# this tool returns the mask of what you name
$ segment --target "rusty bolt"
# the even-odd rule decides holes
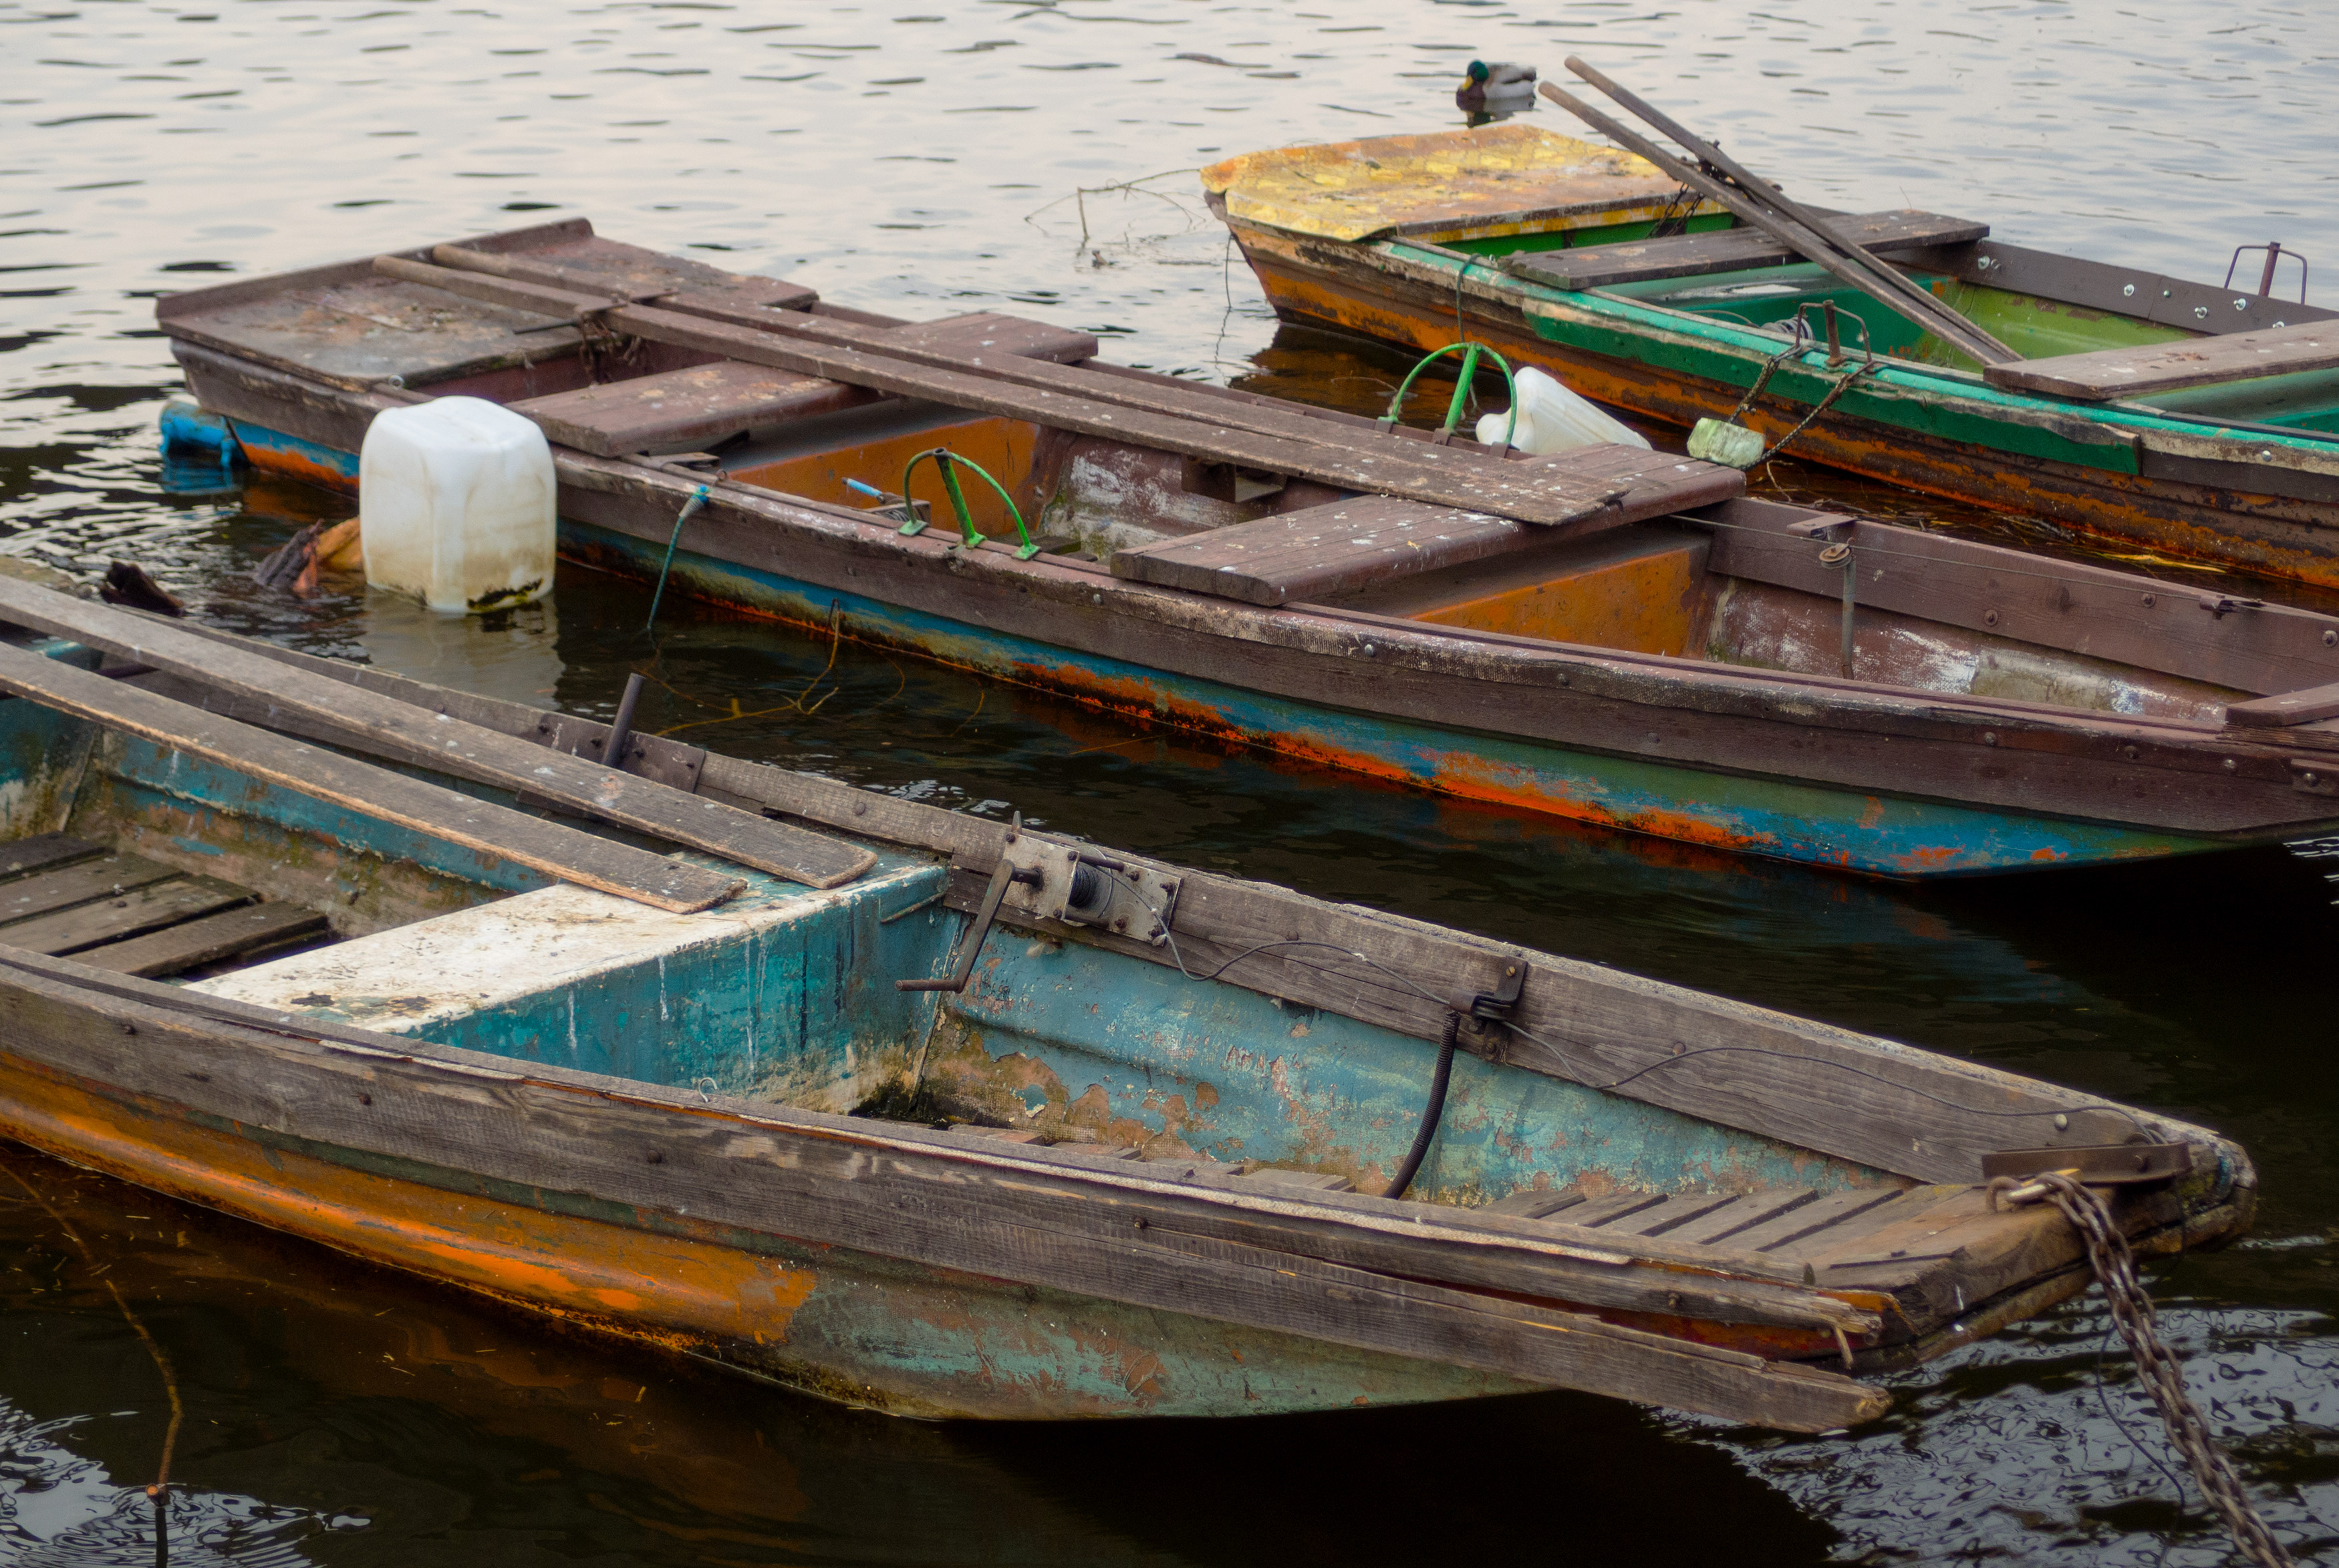
[[[2149,608],[2154,606],[2156,602],[2156,595],[2147,593],[2142,596],[2142,603],[2145,607]]]
[[[1994,731],[1985,731],[1981,737],[1983,744],[1994,747],[1998,743],[1998,738]]]
[[[1994,626],[1999,624],[1999,612],[1995,609],[1989,609],[1985,611],[1983,617],[1986,626]]]

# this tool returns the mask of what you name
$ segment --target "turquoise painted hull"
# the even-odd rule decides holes
[[[1895,879],[1959,876],[2161,857],[2235,847],[2225,839],[1988,809],[1658,763],[1322,706],[1066,648],[683,550],[672,559],[673,585],[701,598],[823,627],[839,615],[859,639],[898,646],[1004,680],[1081,694],[1110,693],[1113,706],[1179,724],[1202,715],[1214,731],[1264,749],[1436,792],[1505,804],[1730,851]],[[656,577],[664,545],[564,518],[561,540],[566,553],[628,575]],[[351,456],[240,422],[237,432],[255,462],[313,467],[335,461],[343,484],[355,482]]]

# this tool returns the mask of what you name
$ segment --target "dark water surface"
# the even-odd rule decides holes
[[[147,301],[166,290],[581,212],[615,237],[807,281],[835,301],[914,315],[1014,308],[1110,336],[1115,358],[1356,408],[1387,395],[1392,367],[1276,330],[1178,171],[1248,148],[1439,125],[1461,62],[1587,54],[1815,199],[1978,214],[2009,239],[2215,280],[2233,245],[2272,239],[2339,266],[2333,140],[2339,24],[2310,4],[1869,4],[1655,9],[1614,3],[1214,5],[1206,0],[461,5],[301,0],[0,0],[0,547],[80,575],[133,555],[221,624],[485,689],[603,714],[642,656],[639,588],[570,571],[551,605],[482,624],[442,622],[386,599],[263,595],[241,575],[298,521],[347,503],[281,486],[199,496],[165,491],[152,421],[176,382]],[[0,1562],[151,1563],[153,1480],[171,1411],[146,1330],[183,1405],[168,1524],[181,1563],[1059,1563],[2224,1562],[2223,1539],[2153,1462],[2172,1463],[2089,1301],[1904,1378],[1891,1418],[1850,1438],[1786,1440],[1571,1396],[1257,1423],[1029,1429],[924,1426],[835,1410],[591,1340],[22,1153],[0,1151]],[[1109,723],[1054,699],[747,622],[672,608],[644,722],[726,750],[1429,918],[1964,1054],[2216,1125],[2249,1144],[2265,1181],[2256,1238],[2155,1272],[2166,1325],[2266,1510],[2300,1550],[2339,1558],[2339,1032],[2332,1023],[2335,916],[2322,863],[2285,852],[1913,892],[1760,864],[1337,780]],[[1922,498],[1836,486],[1828,493],[1894,515],[1977,525]],[[1140,192],[1070,193],[1162,173]]]

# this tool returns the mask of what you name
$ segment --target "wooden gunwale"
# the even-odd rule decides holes
[[[1929,800],[2224,837],[2300,831],[2328,811],[2292,786],[2285,752],[2268,743],[2195,722],[2095,714],[1964,695],[1890,691],[1834,679],[1548,644],[1301,606],[1267,610],[1117,579],[1095,567],[1043,557],[1018,563],[1003,549],[966,552],[931,534],[909,538],[861,513],[722,480],[708,508],[685,527],[685,548],[817,584],[1080,652],[1344,709],[1417,720],[1446,729],[1524,736],[1604,755],[1680,762],[1753,778],[1781,776],[1780,757],[1791,754],[1792,779]],[[374,411],[419,396],[393,390],[350,393],[183,347],[182,360],[236,417],[301,417],[311,433],[351,446]],[[703,476],[556,449],[567,513],[659,545]],[[1619,735],[1644,737],[1644,750],[1618,746]]]

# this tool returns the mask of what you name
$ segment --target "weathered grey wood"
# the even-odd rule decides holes
[[[1739,498],[1682,520],[1713,529],[1709,570],[1836,598],[1841,594],[1841,571],[1817,559],[1830,540],[1848,541],[1858,565],[1858,604],[2243,691],[2283,693],[2339,675],[2339,617],[2275,604],[2254,602],[1939,534],[1854,521],[1768,502]]]
[[[1592,1199],[1564,1211],[1563,1224],[1585,1229],[1597,1229],[1624,1221],[1665,1204],[1668,1200],[1666,1194],[1649,1192],[1626,1192]],[[1620,1230],[1629,1233],[1632,1228],[1628,1225],[1620,1225]]]
[[[875,395],[838,382],[725,360],[514,401],[507,406],[536,421],[551,440],[604,456],[654,450],[693,450],[757,428],[873,401]]]
[[[588,234],[544,236],[541,243],[523,249],[486,249],[456,243],[431,247],[431,259],[500,276],[593,291],[613,300],[636,301],[661,298],[682,291],[736,305],[803,310],[818,300],[816,291],[787,281],[730,272],[703,262]]]
[[[0,879],[15,878],[102,853],[102,846],[57,832],[0,843]],[[5,892],[0,892],[0,899],[5,899]]]
[[[668,1103],[637,1085],[556,1085],[486,1058],[451,1072],[428,1047],[364,1051],[184,1023],[180,1016],[62,987],[14,964],[0,996],[7,1051],[85,1076],[184,1101],[192,1091],[205,1116],[231,1116],[244,1134],[320,1158],[391,1157],[409,1179],[438,1179],[467,1190],[482,1177],[553,1194],[587,1188],[617,1212],[669,1213],[1031,1281],[1141,1305],[1312,1335],[1334,1342],[1498,1369],[1526,1378],[1806,1430],[1865,1419],[1883,1407],[1880,1395],[1845,1378],[1611,1326],[1595,1320],[1320,1260],[1303,1264],[1276,1250],[1152,1224],[1130,1227],[1130,1199],[1102,1189],[1141,1190],[1148,1212],[1212,1211],[1211,1195],[1096,1169],[1036,1174],[1028,1151],[976,1147],[913,1149],[835,1117],[818,1128]],[[1261,1197],[1248,1203],[1305,1211],[1307,1199]]]
[[[732,895],[743,885],[738,880],[530,817],[453,791],[270,734],[14,647],[0,646],[0,690],[252,774],[270,784],[511,860],[556,877],[680,912],[704,909]]]
[[[1657,1237],[1672,1232],[1734,1200],[1732,1195],[1724,1193],[1675,1197],[1660,1208],[1633,1216],[1630,1222],[1618,1228],[1639,1237]]]
[[[58,955],[126,939],[250,902],[254,896],[247,890],[206,877],[175,876],[73,907],[0,926],[0,942],[34,952]]]
[[[17,879],[0,887],[0,922],[15,922],[121,893],[178,875],[176,869],[135,855],[116,853],[103,854],[101,858],[75,857],[74,862]]]
[[[1673,1233],[1678,1239],[1693,1244],[1714,1245],[1728,1241],[1766,1222],[1815,1201],[1819,1195],[1811,1189],[1778,1189],[1747,1195],[1714,1210]]]
[[[1767,1251],[1799,1243],[1808,1243],[1828,1228],[1860,1214],[1890,1205],[1900,1198],[1900,1188],[1841,1191],[1825,1195],[1747,1229],[1733,1232],[1727,1239],[1732,1247],[1744,1250]]]
[[[2339,717],[2339,682],[2229,705],[2226,715],[2227,725],[2249,728],[2285,727]]]
[[[1573,1189],[1559,1190],[1529,1188],[1512,1193],[1475,1211],[1483,1215],[1502,1215],[1531,1219],[1554,1217],[1586,1201],[1584,1194]]]
[[[855,880],[875,863],[872,853],[829,837],[775,823],[713,801],[695,800],[663,785],[527,745],[444,714],[431,715],[384,696],[281,665],[217,642],[189,636],[173,626],[9,580],[0,580],[0,616],[79,642],[328,728],[334,740],[360,750],[539,797],[585,814],[812,885],[830,888]]]
[[[607,308],[609,327],[651,340],[1061,429],[1252,468],[1548,524],[1572,523],[1612,509],[1626,521],[1698,503],[1675,499],[1672,487],[1649,496],[1615,484],[1574,482],[1558,468],[1528,469],[1486,454],[1410,443],[1375,452],[1305,441],[1100,400],[1080,393],[1025,390],[1003,379],[917,364],[908,360],[732,326],[644,306]],[[385,257],[378,263],[385,274],[466,296],[551,310],[595,304],[584,295],[558,298],[556,291]]]
[[[1110,567],[1116,577],[1270,606],[1292,600],[1318,600],[1525,547],[1550,536],[1545,529],[1498,517],[1370,495],[1114,552]]]
[[[1802,261],[1802,256],[1760,229],[1752,226],[1560,250],[1515,253],[1502,260],[1505,271],[1563,289],[1579,290],[1673,278],[1684,278]],[[1841,217],[1837,222],[1846,234],[1871,251],[1889,253],[1919,246],[1969,242],[1988,236],[1989,224],[1906,209]]]
[[[2142,395],[2215,383],[2339,367],[2339,326],[2326,321],[2298,324],[1987,367],[1984,377],[1992,386],[2093,401]]]
[[[151,978],[168,976],[246,954],[261,952],[326,932],[329,923],[323,915],[292,903],[254,903],[188,921],[149,934],[119,941],[74,954],[78,962],[110,971]],[[0,928],[0,942],[8,942],[11,932]]]

